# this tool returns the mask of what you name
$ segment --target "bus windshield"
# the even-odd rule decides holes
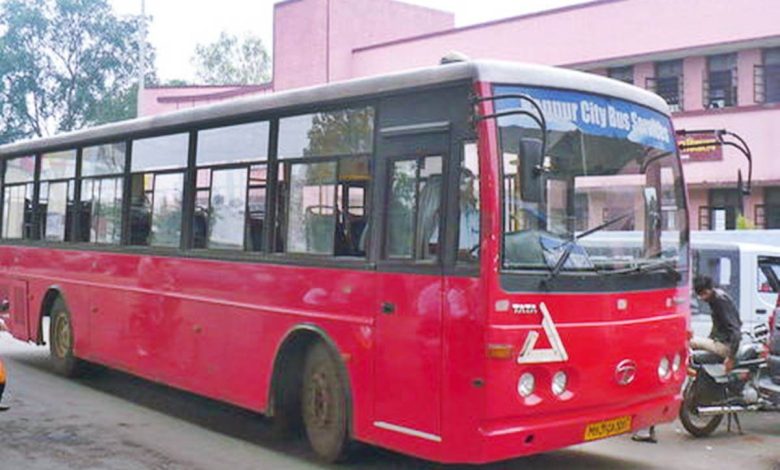
[[[640,272],[646,267],[660,266],[680,270],[687,266],[687,217],[684,190],[673,131],[668,117],[643,106],[619,99],[567,90],[512,86],[495,86],[494,95],[521,94],[532,99],[541,109],[547,122],[547,133],[543,137],[539,125],[525,115],[508,115],[499,118],[501,151],[503,214],[503,266],[505,270],[548,269],[553,271]],[[509,98],[497,100],[497,112],[520,108],[533,112],[532,107],[523,100]],[[546,140],[546,151],[541,155],[542,141]]]

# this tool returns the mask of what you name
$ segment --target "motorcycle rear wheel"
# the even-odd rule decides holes
[[[715,431],[722,421],[724,415],[716,415],[708,417],[699,416],[697,413],[697,403],[695,394],[693,388],[693,382],[689,382],[686,386],[683,393],[683,402],[680,409],[679,418],[684,428],[693,436],[698,438],[708,436]]]

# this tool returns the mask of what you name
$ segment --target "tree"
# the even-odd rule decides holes
[[[105,0],[0,0],[0,109],[0,143],[36,136],[45,136],[86,126],[135,117],[136,109],[138,57],[138,32],[142,20],[138,18],[117,18]],[[153,51],[150,47],[146,58],[147,70],[152,70]]]
[[[260,38],[252,35],[247,35],[242,38],[222,32],[216,42],[208,44],[198,44],[191,60],[196,69],[196,75],[199,80],[208,84],[258,84],[268,82],[270,78],[270,57]]]

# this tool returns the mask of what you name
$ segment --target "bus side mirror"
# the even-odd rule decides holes
[[[545,170],[543,169],[550,166],[549,162],[546,162],[543,156],[543,147],[542,140],[534,138],[521,138],[520,142],[518,159],[520,167],[521,181],[520,191],[522,199],[527,202],[541,203],[542,199],[542,183],[543,179],[541,177]]]

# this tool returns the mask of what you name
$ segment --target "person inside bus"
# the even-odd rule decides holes
[[[460,222],[458,249],[458,258],[468,260],[477,259],[480,242],[480,221],[477,179],[473,172],[466,168],[461,169],[460,181],[459,214]]]
[[[741,322],[738,309],[732,298],[724,290],[714,287],[712,278],[700,274],[694,280],[694,292],[700,300],[708,303],[711,309],[712,323],[712,329],[708,338],[692,338],[690,342],[691,348],[695,350],[705,350],[717,355],[724,359],[724,364],[727,372],[733,368],[741,337]]]

